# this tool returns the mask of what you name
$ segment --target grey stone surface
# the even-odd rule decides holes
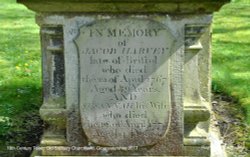
[[[230,2],[230,0],[217,0],[219,1],[211,0],[125,0],[127,1],[121,0],[17,0],[17,2],[22,3],[29,7],[32,11],[33,10],[37,12],[52,13],[50,12],[57,13],[61,12],[74,13],[115,13],[113,14],[120,13],[118,14],[125,13],[147,13],[145,14],[152,13],[150,14],[159,13],[163,13],[188,14],[190,13],[195,14],[199,13],[201,14],[207,13],[211,13],[218,10],[224,4]]]
[[[91,142],[102,145],[119,146],[127,146],[131,145],[140,146],[145,146],[154,144],[166,134],[169,127],[171,111],[170,96],[169,59],[175,39],[167,27],[162,24],[153,21],[133,19],[112,19],[110,20],[101,20],[94,23],[81,26],[79,34],[75,41],[78,49],[80,64],[80,109],[83,129]]]
[[[109,146],[145,146],[155,144],[165,139],[169,129],[176,130],[168,135],[174,135],[169,138],[167,143],[178,139],[182,139],[182,125],[177,127],[174,123],[170,125],[170,120],[178,123],[182,123],[181,100],[182,73],[183,57],[181,49],[176,45],[178,36],[172,26],[161,21],[163,19],[167,20],[168,18],[161,16],[148,17],[149,16],[123,16],[122,21],[119,17],[113,16],[88,16],[68,18],[64,18],[64,29],[66,38],[65,42],[66,80],[66,95],[67,105],[81,110],[82,126],[87,139],[94,143]],[[122,36],[117,37],[107,36],[111,29],[122,30],[126,29],[137,30],[149,30],[146,37]],[[71,135],[68,141],[73,145],[77,145],[78,135],[72,136],[73,132],[76,132],[75,127],[69,127],[67,134]],[[49,16],[44,20],[51,24],[62,18],[57,16]],[[90,36],[90,31],[102,30],[104,35],[102,37]],[[74,104],[78,101],[82,103],[91,102],[99,102],[89,106],[75,106]],[[106,51],[112,48],[117,53],[103,54],[102,48]],[[98,132],[108,133],[106,137],[99,136],[92,130],[98,130]],[[178,107],[172,112],[172,106],[171,99],[179,103],[174,107]],[[170,91],[171,84],[175,85],[180,90]],[[111,91],[102,92],[102,87],[108,87]],[[116,130],[123,133],[127,136],[117,136]],[[78,122],[69,117],[72,124],[77,124]],[[119,42],[123,43],[126,39],[126,45],[117,46]],[[119,114],[116,120],[109,115]],[[97,54],[91,54],[95,49],[99,50]],[[158,31],[152,29],[159,29],[159,34],[153,33]],[[128,97],[131,93],[135,95],[134,97]],[[177,62],[171,62],[171,60],[180,60]],[[97,129],[100,124],[105,125]],[[79,34],[84,30],[85,34]],[[99,60],[105,58],[105,62]],[[78,98],[77,91],[80,90]],[[138,132],[137,135],[131,131]],[[109,80],[106,84],[104,80]],[[91,121],[84,120],[89,118]],[[145,154],[150,152],[143,151]],[[115,67],[118,71],[113,70]],[[132,70],[136,68],[140,70]],[[119,80],[114,82],[111,80]],[[164,123],[163,125],[156,123]],[[98,59],[93,60],[93,57]],[[90,125],[95,126],[91,128]],[[179,143],[179,150],[181,146]],[[171,117],[174,113],[175,116]],[[175,142],[182,143],[181,141]]]
[[[200,91],[199,66],[200,60],[197,55],[206,43],[199,39],[205,34],[210,35],[208,27],[211,22],[211,15],[200,16],[196,15],[183,17],[177,20],[177,16],[154,15],[154,16],[125,15],[121,16],[102,16],[98,15],[78,16],[46,15],[37,17],[39,25],[46,24],[50,26],[63,25],[65,70],[65,100],[67,111],[66,141],[73,146],[78,146],[91,144],[105,146],[139,146],[139,150],[134,152],[128,151],[127,155],[135,153],[149,155],[167,154],[172,155],[192,154],[196,153],[200,155],[208,154],[209,150],[207,137],[208,125],[197,125],[201,121],[208,121],[209,113],[206,107],[207,102],[203,99]],[[142,146],[150,146],[154,145],[151,149],[145,150]],[[45,151],[47,155],[53,155],[52,151]],[[111,150],[111,155],[119,153]],[[78,154],[89,154],[83,151]],[[201,71],[206,75],[207,71]]]

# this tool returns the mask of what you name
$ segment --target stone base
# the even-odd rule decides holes
[[[121,157],[194,157],[192,156],[118,156]],[[82,156],[55,156],[58,157],[84,157]],[[54,156],[33,156],[36,157],[56,157]],[[99,156],[83,156],[86,157],[101,157]],[[118,157],[116,156],[109,156],[112,157]],[[202,157],[204,156],[200,156],[198,157]]]
[[[86,150],[81,150],[75,151],[69,150],[73,148],[74,148],[74,147],[60,146],[48,146],[44,147],[40,146],[42,147],[38,147],[39,149],[33,151],[31,157],[40,157],[44,156],[49,157],[72,157],[70,156],[78,157],[82,156],[91,157],[107,156],[120,157],[155,157],[159,156],[166,157],[180,157],[180,155],[176,156],[160,155],[138,155],[140,154],[135,152],[137,151],[124,151],[126,150],[120,151],[107,151],[105,148],[101,147],[95,147],[97,148],[92,147],[94,149],[90,150],[86,149],[91,149],[91,147],[76,147],[75,148],[80,148],[84,149],[85,148]],[[208,146],[202,146],[204,147],[198,146],[186,146],[185,145],[184,150],[185,157],[193,157],[197,156],[202,157],[209,157],[210,155],[210,147]],[[117,155],[115,154],[124,154],[122,155]],[[95,149],[98,148],[99,150]]]

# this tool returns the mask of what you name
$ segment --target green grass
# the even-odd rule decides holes
[[[220,12],[216,13],[214,17],[213,38],[213,58],[212,62],[213,68],[213,89],[216,91],[220,91],[232,96],[238,99],[241,105],[244,109],[246,113],[246,123],[250,124],[250,0],[234,0],[234,3],[227,4],[222,8]]]
[[[237,141],[235,141],[236,145],[240,143],[244,145],[250,150],[250,130],[245,134],[240,134],[245,131],[242,131],[238,129],[245,129],[245,130],[249,129],[250,125],[250,0],[233,0],[232,3],[226,5],[217,13],[215,13],[214,19],[213,36],[213,40],[212,44],[213,48],[213,54],[212,65],[213,69],[212,76],[212,88],[214,92],[224,93],[228,95],[232,96],[238,100],[239,104],[235,109],[233,105],[230,110],[243,110],[245,114],[244,117],[243,115],[246,128],[237,125],[239,137]],[[243,116],[241,115],[234,115],[237,116]]]
[[[34,13],[30,11],[22,5],[16,4],[15,0],[0,0],[0,72],[0,150],[6,149],[6,145],[20,143],[23,139],[21,134],[22,134],[28,131],[21,129],[37,124],[28,124],[28,126],[23,126],[25,118],[27,114],[38,114],[38,110],[41,104],[41,68],[40,57],[39,28],[35,23],[34,18]],[[20,136],[20,140],[16,138]],[[27,121],[32,121],[31,119]],[[16,136],[12,138],[11,136]],[[13,139],[18,141],[13,141]]]

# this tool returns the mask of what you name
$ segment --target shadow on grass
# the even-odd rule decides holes
[[[217,28],[213,29],[213,34],[219,34],[233,32],[241,31],[245,31],[249,30],[249,26],[243,26],[245,27],[231,28]]]
[[[250,57],[250,53],[248,53],[250,45],[250,42],[241,42],[227,41],[217,40],[216,43],[213,43],[214,52],[213,55],[213,63],[220,63],[226,61],[235,62],[243,60],[242,62],[248,65],[249,65],[247,59],[248,61]],[[237,65],[231,65],[234,66],[239,66]],[[250,70],[249,68],[246,70]],[[243,61],[247,60],[244,62]]]
[[[1,112],[0,121],[0,157],[29,157],[33,147],[39,144],[40,140],[43,130],[44,126],[42,121],[39,115],[39,110],[41,103],[41,88],[36,85],[38,84],[31,81],[23,81],[13,81],[7,85],[0,86],[0,114]]]

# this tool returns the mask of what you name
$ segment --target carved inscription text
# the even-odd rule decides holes
[[[174,38],[166,26],[156,22],[147,20],[129,19],[124,20],[118,19],[111,19],[109,20],[102,20],[90,25],[84,25],[80,28],[78,37],[76,37],[75,42],[78,49],[80,65],[80,109],[83,129],[85,133],[90,141],[98,144],[110,146],[130,146],[128,145],[141,146],[150,145],[155,143],[164,136],[167,131],[171,114],[169,81],[169,70],[171,50],[174,43]]]

